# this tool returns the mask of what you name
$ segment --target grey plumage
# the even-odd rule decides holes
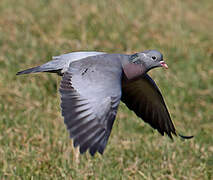
[[[80,146],[80,153],[85,153],[88,149],[92,156],[97,152],[103,154],[105,148],[110,135],[120,101],[121,100],[126,104],[129,109],[134,111],[139,117],[156,129],[163,135],[165,133],[172,139],[172,134],[176,135],[176,131],[160,91],[153,80],[146,73],[151,69],[157,67],[168,67],[163,60],[163,55],[159,52],[155,50],[150,50],[131,55],[113,54],[108,54],[100,52],[76,52],[54,57],[53,60],[43,65],[33,68],[18,72],[17,75],[39,72],[53,72],[63,76],[60,86],[61,102],[62,115],[75,147]],[[180,136],[184,138],[189,138],[191,137]]]
[[[70,63],[78,60],[81,59],[91,56],[99,55],[102,54],[106,54],[103,52],[96,52],[90,51],[92,52],[76,52],[65,54],[58,56],[53,56],[53,59],[50,61],[40,66],[39,66],[22,71],[18,72],[17,75],[33,73],[42,72],[50,72],[57,73],[60,75],[61,75],[65,72],[66,72],[68,68]]]
[[[94,155],[96,151],[103,153],[116,115],[121,95],[121,78],[122,72],[121,63],[111,58],[112,56],[100,55],[93,57],[89,57],[80,61],[72,62],[68,70],[64,75],[62,79],[60,88],[61,98],[62,115],[64,116],[64,121],[70,133],[70,137],[74,139],[74,146],[80,146],[80,152],[83,153],[89,148],[92,155]],[[100,62],[99,58],[103,59]]]

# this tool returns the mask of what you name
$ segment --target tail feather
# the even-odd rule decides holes
[[[74,52],[72,53],[65,54],[58,56],[52,58],[54,59],[50,61],[40,66],[39,66],[25,70],[19,72],[15,75],[29,74],[32,73],[43,72],[47,72],[56,73],[61,76],[64,72],[67,68],[68,69],[70,63],[74,61],[82,59],[90,56],[94,56],[103,54],[107,54],[106,53],[98,52]]]
[[[21,71],[17,72],[16,75],[29,74],[31,73],[44,72],[56,73],[61,76],[62,75],[61,70],[62,69],[47,68],[45,68],[41,66],[36,66],[38,67],[35,67]]]
[[[17,74],[15,75],[27,74],[39,72],[40,72],[44,71],[39,67],[41,66],[36,66],[38,67],[35,67],[21,71],[17,72]]]

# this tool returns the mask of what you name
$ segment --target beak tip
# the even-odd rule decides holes
[[[160,63],[162,67],[165,67],[163,68],[168,69],[168,65],[163,61],[160,62]]]

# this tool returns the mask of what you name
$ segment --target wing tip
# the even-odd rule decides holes
[[[195,136],[191,135],[192,136],[186,136],[184,135],[179,134],[177,135],[183,139],[191,139]]]

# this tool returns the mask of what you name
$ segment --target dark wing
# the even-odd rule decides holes
[[[172,140],[172,136],[171,134],[172,132],[175,136],[176,135],[176,131],[174,126],[172,122],[168,111],[161,93],[157,86],[150,76],[146,74],[142,76],[135,80],[127,82],[123,81],[122,86],[122,95],[121,100],[126,104],[129,109],[134,111],[136,114],[138,116],[148,123],[155,129],[157,129],[163,136],[165,132]]]
[[[111,132],[112,127],[116,116],[118,106],[120,101],[121,93],[121,77],[122,71],[119,65],[112,64],[113,68],[109,63],[106,58],[99,60],[96,57],[88,58],[82,61],[72,62],[68,70],[63,76],[60,87],[61,98],[61,102],[62,114],[64,118],[64,121],[70,133],[70,137],[74,140],[74,147],[80,146],[80,153],[84,153],[89,149],[90,154],[94,155],[97,151],[102,154],[104,150]]]

